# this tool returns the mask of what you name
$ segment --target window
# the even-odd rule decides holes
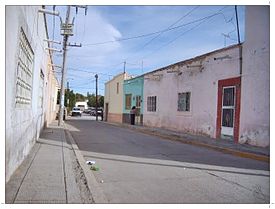
[[[187,92],[183,93],[178,93],[178,111],[190,111],[190,102],[191,92]]]
[[[33,69],[34,53],[24,32],[22,28],[21,28],[20,32],[19,49],[18,57],[17,70],[16,91],[16,95],[15,99],[16,107],[29,107],[31,103],[32,95],[32,83]]]
[[[119,82],[117,82],[117,87],[116,85],[117,93],[118,95],[119,93]]]
[[[156,96],[151,96],[147,97],[147,111],[152,112],[156,112]]]
[[[141,96],[136,96],[136,108],[140,108],[141,104]]]
[[[39,90],[39,95],[38,106],[39,108],[43,108],[43,97],[44,81],[44,75],[42,69],[40,72]]]
[[[132,95],[130,94],[125,94],[125,108],[126,110],[130,110],[131,108],[131,99]]]

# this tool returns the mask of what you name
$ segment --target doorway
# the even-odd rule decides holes
[[[105,121],[108,121],[108,112],[109,106],[108,108],[109,104],[110,103],[105,103]]]
[[[241,80],[240,76],[235,78],[227,79],[218,81],[218,97],[217,110],[216,133],[216,138],[220,138],[225,139],[234,140],[234,142],[238,142],[239,134],[240,106],[241,88]]]

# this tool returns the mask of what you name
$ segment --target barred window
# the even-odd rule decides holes
[[[17,71],[16,90],[16,95],[15,97],[16,107],[22,108],[25,107],[29,107],[31,103],[32,97],[32,83],[33,71],[34,53],[26,36],[22,28],[20,29],[19,52],[17,67]]]
[[[191,92],[187,92],[183,93],[178,93],[178,111],[190,111],[190,102]]]
[[[43,107],[43,96],[44,82],[44,75],[42,70],[40,71],[40,75],[39,90],[39,94],[38,107],[41,108]]]
[[[132,94],[125,94],[125,108],[126,110],[130,110],[131,108],[131,102]]]
[[[158,97],[154,96],[151,96],[147,97],[147,111],[152,112],[156,112],[156,98]]]

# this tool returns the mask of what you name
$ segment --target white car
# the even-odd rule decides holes
[[[72,111],[72,116],[80,116],[81,117],[82,116],[82,112],[80,108],[78,107],[74,107]]]

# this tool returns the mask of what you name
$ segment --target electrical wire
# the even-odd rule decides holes
[[[223,13],[220,12],[226,8],[226,6],[224,7],[223,8],[219,10],[215,13],[211,15],[207,16],[207,18],[202,18],[203,20],[193,27],[186,31],[185,31],[179,35],[175,38],[155,50],[149,54],[145,56],[144,56],[140,59],[138,60],[142,60],[151,55],[157,52],[161,49],[169,45],[187,33],[193,30],[205,22],[213,17],[215,17],[215,16],[223,14]]]
[[[74,68],[70,68],[70,67],[67,69],[74,71],[84,72],[94,74],[99,74],[109,76],[114,76],[114,75],[97,72],[94,72],[83,70],[78,69]]]
[[[175,25],[186,17],[198,8],[200,6],[196,6],[187,13],[180,18],[168,27],[164,30],[166,30],[169,29]],[[149,41],[142,46],[139,50],[143,49],[144,48],[160,36],[165,32],[163,31],[154,37]]]
[[[198,6],[195,7],[191,9],[191,10],[175,21],[175,22],[170,25],[165,29],[164,30],[170,29],[172,27],[178,23],[193,12],[198,8],[200,7]],[[164,32],[163,30],[162,32],[161,32],[147,42],[141,47],[133,51],[136,51],[134,52],[140,51],[150,44],[151,43],[156,39],[161,36]],[[127,60],[131,58],[132,57],[128,57],[124,60]],[[127,64],[129,64],[128,61]],[[140,65],[141,64],[137,65],[140,66]]]
[[[126,38],[118,39],[112,41],[98,42],[99,43],[84,44],[82,45],[87,47],[90,46],[101,45],[111,43],[125,41],[134,39],[141,38],[154,35],[157,34],[162,33],[173,30],[181,28],[191,24],[205,20],[217,15],[217,13],[198,19],[195,20],[178,26],[158,31],[145,34],[135,36]],[[226,7],[225,5],[224,9]]]

